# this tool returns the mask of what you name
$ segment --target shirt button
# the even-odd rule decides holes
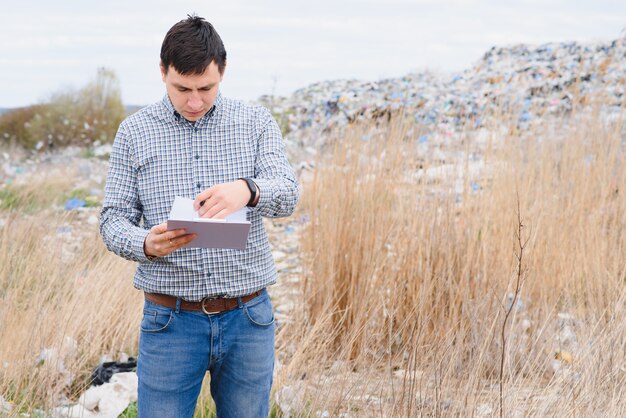
[[[195,155],[195,159],[199,159],[201,157],[199,155]]]
[[[200,189],[201,187],[201,183],[197,183],[197,188]]]

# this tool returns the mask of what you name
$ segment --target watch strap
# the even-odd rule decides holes
[[[250,199],[247,204],[247,206],[251,206],[255,201],[257,196],[257,186],[255,182],[252,179],[248,178],[240,178],[240,180],[244,180],[246,183],[250,191],[251,195]]]

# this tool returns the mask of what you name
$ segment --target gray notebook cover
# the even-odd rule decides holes
[[[197,217],[197,213],[193,209],[193,200],[176,196],[167,223],[167,229],[170,230],[184,228],[189,233],[195,233],[198,235],[196,239],[190,243],[184,246],[184,248],[204,248],[245,249],[251,224],[246,220],[247,208],[244,208],[230,215],[223,220],[219,221],[212,221]]]

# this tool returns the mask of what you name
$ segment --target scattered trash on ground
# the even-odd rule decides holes
[[[135,372],[125,372],[112,375],[109,382],[98,386],[93,386],[88,389],[81,395],[76,405],[56,408],[54,412],[56,416],[70,418],[117,418],[128,406],[132,402],[137,401],[137,394],[138,380]]]
[[[65,210],[71,210],[84,207],[86,206],[86,202],[84,200],[77,198],[71,198],[66,201],[64,206]]]
[[[3,414],[8,414],[12,412],[14,408],[13,404],[5,400],[3,396],[0,395],[0,415]]]
[[[137,360],[133,357],[129,357],[127,361],[119,361],[103,362],[95,368],[92,374],[92,385],[98,386],[109,382],[113,375],[118,373],[134,371],[137,366]]]
[[[78,349],[78,344],[74,339],[66,335],[60,348],[53,348],[49,347],[43,349],[35,361],[38,368],[45,369],[48,375],[56,375],[56,380],[61,381],[66,386],[72,385],[73,377],[69,370],[66,367],[76,356]]]

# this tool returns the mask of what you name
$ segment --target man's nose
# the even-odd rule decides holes
[[[200,110],[202,106],[202,100],[200,96],[197,92],[192,92],[188,100],[188,105],[192,111]]]

